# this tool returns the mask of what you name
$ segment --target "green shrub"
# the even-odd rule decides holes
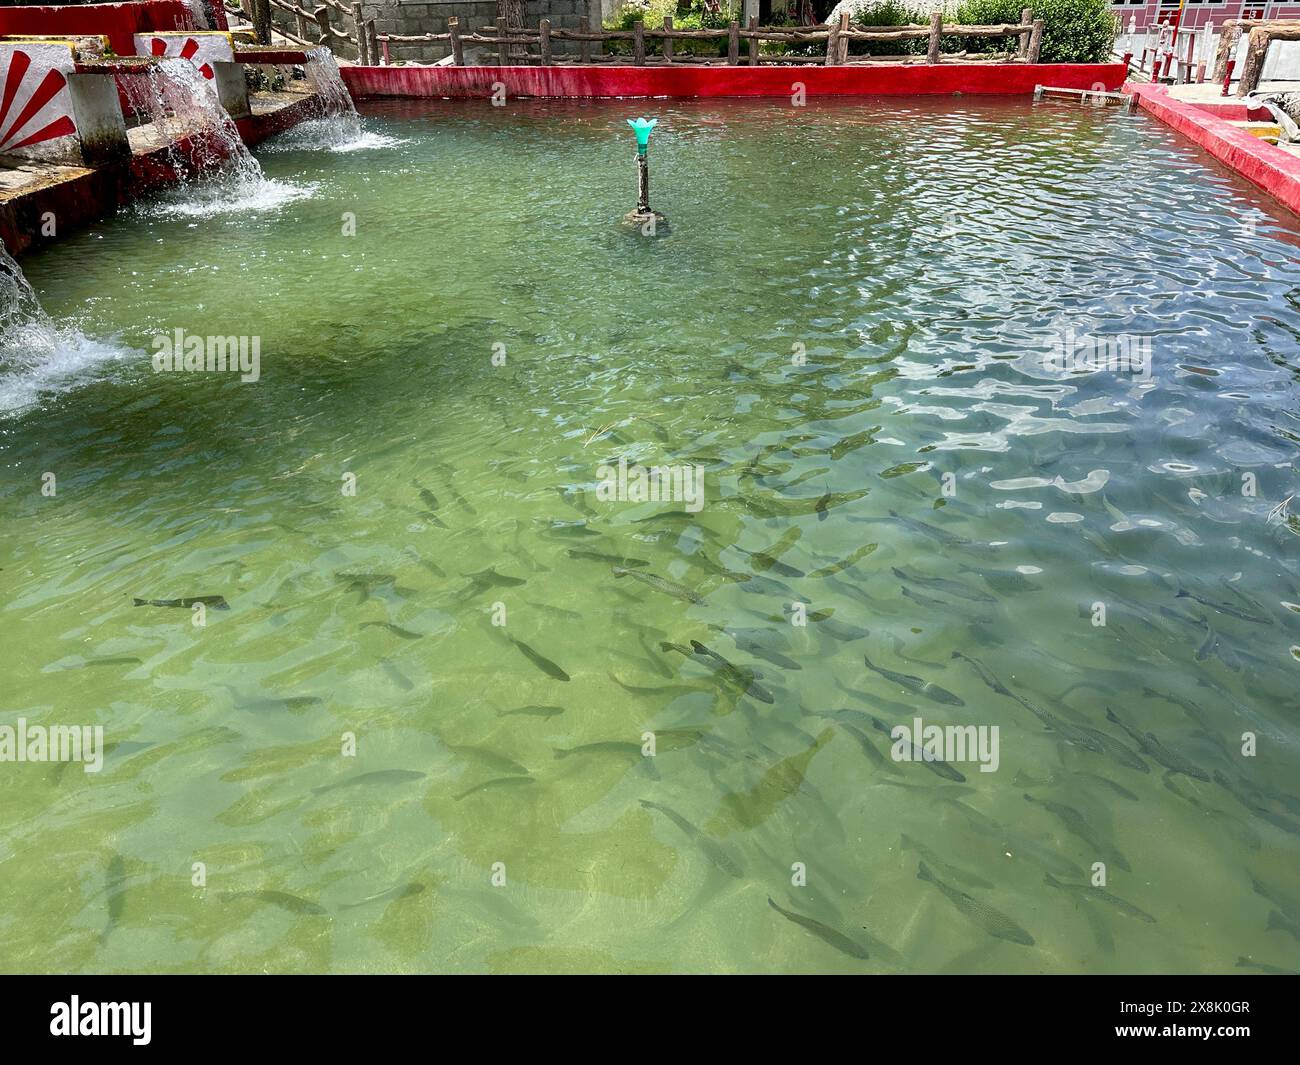
[[[1033,0],[1028,5],[1022,0],[964,0],[957,8],[955,21],[969,25],[1019,23],[1022,7],[1032,6],[1035,19],[1042,19],[1045,23],[1039,59],[1046,63],[1100,63],[1109,59],[1116,35],[1116,22],[1106,0]],[[971,38],[964,45],[971,52],[1006,51],[1015,46],[1006,38]]]
[[[881,0],[869,9],[858,10],[853,20],[853,26],[887,26],[928,25],[930,21],[929,8],[907,3],[906,0]],[[912,40],[881,42],[850,41],[849,52],[854,55],[910,55],[925,54],[928,48],[928,41],[924,37]]]

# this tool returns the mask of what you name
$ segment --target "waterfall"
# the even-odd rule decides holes
[[[335,57],[327,47],[317,47],[306,51],[305,76],[317,102],[318,117],[299,124],[267,144],[270,151],[301,150],[325,150],[339,152],[391,147],[404,143],[403,139],[364,130],[363,123],[340,73]]]
[[[214,87],[189,60],[174,58],[151,63],[144,74],[123,79],[128,102],[143,127],[135,136],[165,149],[166,160],[182,181],[178,187],[167,190],[145,209],[165,217],[203,217],[220,212],[271,209],[312,194],[313,188],[269,179],[245,145],[233,120],[222,106]]]
[[[56,323],[43,310],[35,293],[18,264],[0,241],[0,415],[22,410],[35,404],[43,393],[61,390],[73,376],[79,377],[90,368],[134,354],[123,347],[94,340],[72,328]]]

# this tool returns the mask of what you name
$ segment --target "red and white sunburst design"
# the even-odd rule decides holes
[[[72,103],[66,77],[75,69],[72,51],[68,45],[27,42],[0,45],[0,153],[17,151],[58,138],[76,134],[77,130],[72,114]]]
[[[136,55],[151,55],[157,57],[179,57],[195,63],[205,78],[212,79],[215,75],[212,63],[233,61],[234,55],[232,42],[229,34],[220,32],[162,32],[135,35]]]

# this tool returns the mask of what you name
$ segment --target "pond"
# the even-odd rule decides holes
[[[0,778],[0,968],[10,971],[1208,972],[1298,967],[1300,853],[1297,522],[1297,383],[1300,283],[1296,220],[1146,116],[1006,99],[880,101],[369,102],[362,139],[293,131],[257,149],[268,190],[186,211],[182,197],[134,207],[22,264],[60,336],[42,362],[0,373],[0,560],[7,663],[5,723],[103,725],[104,766],[6,764]],[[156,372],[152,359],[184,337],[242,336],[256,372]],[[649,148],[652,205],[668,219],[652,236],[620,222],[637,196],[629,116],[658,117]],[[975,748],[926,763],[888,732],[971,725]],[[666,499],[637,499],[648,467],[662,467]],[[132,603],[219,596],[202,611]]]

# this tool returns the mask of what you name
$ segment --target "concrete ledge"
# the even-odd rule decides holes
[[[1202,107],[1172,99],[1164,85],[1130,84],[1126,88],[1138,97],[1139,106],[1204,149],[1221,162],[1269,194],[1294,213],[1300,214],[1300,158],[1265,142]]]
[[[487,98],[496,83],[504,84],[508,96],[555,98],[684,97],[790,97],[801,84],[808,96],[870,95],[987,94],[1031,95],[1036,85],[1082,89],[1100,85],[1109,92],[1119,88],[1126,75],[1124,64],[880,64],[851,66],[749,67],[711,66],[556,66],[500,67],[408,66],[342,67],[342,76],[354,98],[393,97]]]

